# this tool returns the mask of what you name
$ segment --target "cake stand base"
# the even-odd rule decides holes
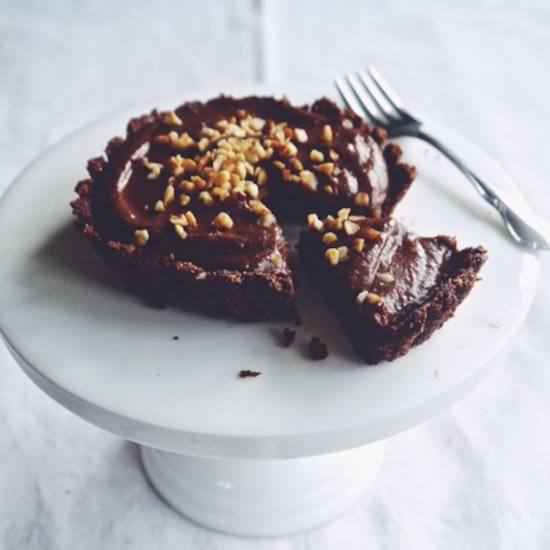
[[[341,514],[357,500],[374,480],[382,465],[385,442],[381,441],[347,451],[307,458],[271,460],[211,459],[190,457],[146,447],[141,448],[143,463],[149,479],[160,495],[175,509],[196,522],[209,528],[240,536],[278,536],[300,531],[317,526]]]

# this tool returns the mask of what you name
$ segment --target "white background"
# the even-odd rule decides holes
[[[51,144],[86,123],[128,105],[207,87],[259,81],[325,83],[335,75],[374,63],[411,105],[469,137],[496,158],[510,172],[534,206],[550,218],[550,3],[546,1],[482,2],[407,2],[403,1],[319,2],[233,0],[204,2],[71,1],[0,1],[0,194],[27,163]],[[345,515],[321,528],[290,537],[263,541],[240,539],[212,533],[178,516],[159,500],[142,476],[136,447],[84,423],[46,397],[26,379],[0,343],[0,548],[5,550],[156,549],[260,550],[315,549],[550,549],[550,287],[550,258],[544,257],[540,288],[533,309],[501,366],[487,382],[460,403],[432,420],[391,440],[382,473],[372,492]]]

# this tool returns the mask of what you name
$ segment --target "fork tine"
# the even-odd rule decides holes
[[[383,126],[385,125],[384,121],[378,116],[380,110],[372,99],[371,96],[366,94],[363,88],[359,83],[354,75],[348,74],[346,77],[348,84],[362,109],[373,124]]]
[[[387,83],[380,74],[374,67],[368,67],[368,73],[372,80],[388,102],[396,111],[400,113],[405,110],[404,103],[391,87]]]
[[[375,82],[369,77],[365,71],[357,71],[357,80],[361,83],[365,90],[372,99],[377,109],[381,111],[390,121],[394,120],[399,113],[399,110],[388,100],[384,94],[383,95]]]
[[[346,83],[342,78],[337,77],[334,82],[337,89],[344,103],[347,107],[351,109],[360,116],[364,116],[365,111],[359,103],[354,95],[350,90],[348,85]]]

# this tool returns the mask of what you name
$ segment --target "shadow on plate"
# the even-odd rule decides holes
[[[67,222],[56,230],[51,237],[37,250],[34,259],[44,267],[48,273],[56,273],[60,276],[74,278],[87,285],[103,287],[126,294],[128,293],[118,275],[108,267],[92,246],[82,235],[72,222]]]

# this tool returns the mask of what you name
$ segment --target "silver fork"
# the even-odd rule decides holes
[[[422,129],[423,123],[409,113],[401,100],[374,68],[369,68],[368,71],[360,71],[335,80],[336,87],[344,103],[358,114],[366,117],[372,124],[385,128],[390,137],[410,136],[424,140],[444,154],[470,181],[481,196],[499,212],[509,233],[515,241],[530,249],[550,249],[550,223],[532,211],[528,206],[521,204],[508,192],[497,188],[471,171],[453,152],[437,139]]]

